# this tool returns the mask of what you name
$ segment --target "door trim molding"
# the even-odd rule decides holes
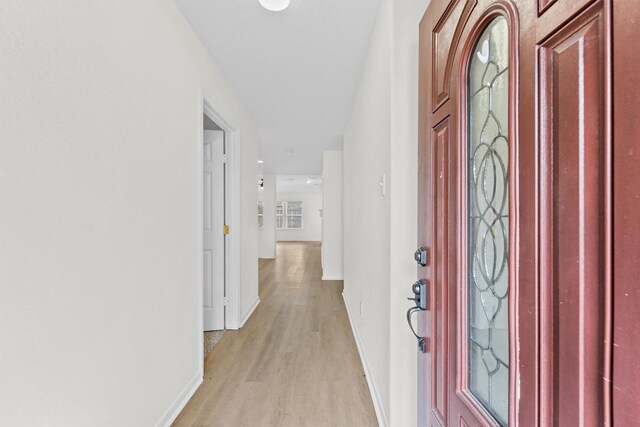
[[[198,267],[196,288],[197,292],[197,333],[198,351],[196,355],[200,376],[204,377],[203,300],[203,235],[202,231],[204,223],[203,206],[203,149],[204,127],[203,118],[205,114],[219,125],[225,133],[225,152],[227,159],[225,170],[225,221],[230,227],[231,233],[226,237],[225,246],[225,296],[228,300],[225,312],[225,329],[238,329],[240,322],[240,214],[239,140],[240,141],[238,128],[231,123],[222,112],[221,106],[213,102],[211,97],[206,95],[200,87],[197,97],[198,115],[196,119],[197,129],[196,147],[197,158],[196,189],[198,193],[197,220],[198,234],[197,260]]]

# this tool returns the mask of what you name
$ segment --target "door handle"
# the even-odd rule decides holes
[[[424,279],[420,279],[412,285],[412,291],[414,294],[414,298],[406,298],[411,301],[414,301],[416,308],[419,308],[421,310],[427,310],[427,289],[428,281]]]
[[[415,313],[427,310],[427,289],[428,281],[424,279],[421,279],[412,285],[412,290],[414,294],[414,298],[409,298],[407,299],[415,302],[415,306],[408,309],[406,315],[407,321],[411,331],[418,341],[419,350],[423,353],[427,353],[427,337],[423,337],[418,335],[412,324],[411,316]]]

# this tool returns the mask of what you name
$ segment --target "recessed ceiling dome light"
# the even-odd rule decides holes
[[[290,0],[259,0],[259,2],[265,9],[276,12],[282,11],[286,9],[289,5],[290,4]]]

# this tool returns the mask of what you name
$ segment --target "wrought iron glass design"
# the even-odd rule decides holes
[[[501,425],[507,425],[508,419],[509,367],[509,327],[508,304],[509,280],[508,268],[509,252],[509,139],[508,131],[509,119],[509,57],[508,26],[505,18],[500,17],[491,21],[478,40],[471,59],[468,78],[468,255],[468,289],[469,301],[468,325],[469,339],[468,345],[469,387],[470,391]]]

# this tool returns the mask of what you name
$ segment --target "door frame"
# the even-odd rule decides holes
[[[203,306],[203,269],[204,265],[202,255],[204,244],[203,239],[204,215],[203,184],[204,174],[203,167],[204,155],[203,151],[204,129],[204,122],[203,118],[205,114],[217,124],[224,132],[225,153],[227,157],[225,164],[225,223],[230,226],[230,231],[225,240],[225,297],[227,301],[225,308],[225,329],[240,329],[240,293],[239,289],[240,269],[240,222],[239,135],[239,129],[221,113],[220,105],[216,104],[200,89],[198,95],[197,103],[198,107],[196,148],[197,160],[196,188],[198,196],[197,216],[198,214],[197,229],[198,236],[197,259],[198,270],[197,275],[197,337],[199,345],[198,358],[198,365],[202,374],[204,370],[204,361],[203,357],[204,347],[203,329],[204,325]]]

